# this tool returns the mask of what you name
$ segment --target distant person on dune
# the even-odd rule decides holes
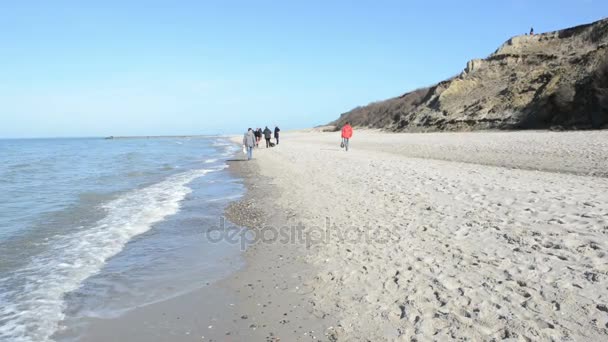
[[[342,137],[341,147],[345,148],[345,151],[348,151],[349,147],[349,141],[352,136],[353,132],[352,126],[351,126],[349,122],[346,122],[341,131],[341,139]]]
[[[274,136],[276,141],[276,145],[280,144],[279,143],[279,134],[280,130],[278,126],[275,126],[274,131]]]
[[[247,154],[247,160],[251,160],[253,155],[253,149],[256,143],[255,140],[255,136],[253,131],[250,127],[247,132],[244,135],[243,140],[243,144],[246,150]]]
[[[272,131],[266,126],[263,132],[266,142],[266,148],[269,148],[270,146],[270,140],[272,135]]]
[[[534,35],[534,31],[533,26],[530,30],[530,34],[531,36]]]

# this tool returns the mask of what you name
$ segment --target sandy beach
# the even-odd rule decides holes
[[[267,252],[279,248],[295,260],[279,265],[270,273],[261,269],[258,277],[292,282],[292,287],[276,290],[284,305],[294,304],[301,308],[300,313],[323,319],[309,328],[296,324],[279,336],[283,340],[309,340],[308,330],[316,330],[314,338],[329,340],[444,340],[460,339],[575,340],[600,340],[608,338],[608,179],[592,175],[606,175],[608,170],[608,132],[512,132],[413,134],[387,134],[376,132],[356,132],[349,153],[339,149],[339,134],[308,132],[285,134],[277,148],[256,150],[253,163],[244,163],[250,190],[272,187],[272,195],[254,198],[255,204],[268,212],[282,212],[286,225],[303,225],[305,240],[295,244],[274,243],[258,244],[255,249]],[[310,268],[301,274],[294,265],[300,263]],[[268,326],[281,326],[269,319]],[[258,312],[260,321],[268,318]]]
[[[131,335],[137,341],[222,341],[286,341],[505,340],[605,340],[608,335],[608,178],[600,177],[608,173],[608,132],[506,132],[419,134],[390,134],[371,131],[356,131],[348,153],[339,148],[339,134],[311,132],[285,133],[278,147],[255,149],[253,162],[230,160],[231,171],[243,178],[248,194],[225,210],[228,220],[247,228],[248,235],[237,235],[249,245],[245,252],[246,267],[232,276],[198,291],[136,310],[118,319],[95,322],[88,337],[99,341]]]

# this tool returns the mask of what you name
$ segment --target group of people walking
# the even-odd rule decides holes
[[[263,135],[266,142],[266,148],[272,147],[279,144],[279,136],[280,130],[278,126],[275,126],[274,131],[274,136],[276,143],[272,143],[271,140],[273,132],[266,126],[263,131],[260,127],[255,130],[251,128],[244,134],[243,141],[243,148],[247,155],[247,160],[251,160],[253,156],[253,148],[258,147]],[[341,130],[341,140],[340,147],[345,149],[345,151],[349,151],[349,143],[353,133],[353,129],[349,122],[346,122]]]
[[[243,144],[246,151],[248,160],[252,159],[253,151],[253,147],[259,147],[259,144],[263,136],[266,143],[266,148],[273,147],[279,144],[280,127],[276,126],[275,125],[274,132],[275,143],[271,142],[273,131],[266,126],[264,130],[258,128],[254,130],[250,127],[243,137]]]
[[[259,142],[261,141],[262,137],[264,137],[266,142],[266,148],[272,147],[279,144],[279,136],[280,128],[277,126],[275,126],[274,131],[274,137],[276,142],[274,143],[271,142],[272,134],[273,136],[273,131],[268,128],[268,126],[267,125],[263,131],[261,128],[257,128],[254,132],[254,135],[256,139],[256,142],[255,147],[259,147]]]

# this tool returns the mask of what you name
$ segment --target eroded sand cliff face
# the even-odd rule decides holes
[[[608,128],[608,18],[594,23],[538,35],[512,37],[487,58],[470,60],[460,75],[431,87],[416,90],[395,98],[356,108],[344,114],[332,124],[339,126],[348,120],[358,126],[386,129],[396,131],[425,131],[448,130],[559,128],[569,129]]]

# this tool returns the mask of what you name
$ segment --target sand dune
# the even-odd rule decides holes
[[[608,132],[543,133],[539,132],[419,134],[403,135],[356,131],[349,153],[340,150],[338,135],[330,133],[285,133],[278,148],[256,150],[254,156],[262,176],[269,177],[280,191],[274,203],[289,216],[289,223],[303,222],[313,246],[305,250],[307,262],[314,266],[317,274],[301,284],[301,292],[306,293],[316,317],[330,317],[339,324],[324,331],[325,338],[345,340],[448,340],[459,338],[481,340],[511,338],[525,340],[600,340],[608,338],[608,179],[599,176],[608,175]]]

